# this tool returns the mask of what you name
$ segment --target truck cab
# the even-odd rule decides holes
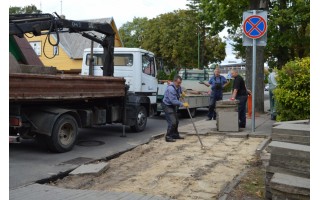
[[[156,106],[157,88],[158,82],[156,77],[157,73],[157,69],[155,57],[153,53],[143,49],[137,48],[114,48],[114,77],[124,77],[129,88],[129,92],[137,96],[148,96],[153,109],[156,110]],[[102,76],[103,72],[102,68],[103,62],[102,58],[103,50],[102,48],[93,48],[93,65],[92,76]],[[82,68],[81,75],[90,75],[90,68],[91,48],[84,49]]]

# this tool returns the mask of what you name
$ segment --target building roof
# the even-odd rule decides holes
[[[84,49],[86,48],[90,48],[91,46],[91,40],[88,39],[82,36],[78,33],[74,33],[62,32],[59,35],[60,41],[59,45],[68,55],[71,59],[82,59]],[[109,23],[112,27],[116,34],[115,35],[115,46],[123,46],[121,39],[116,26],[113,18],[112,17],[110,18],[104,18],[98,19],[84,20],[84,21],[100,23]],[[101,37],[103,34],[93,31],[89,31],[87,32],[91,32],[98,37]],[[94,48],[98,47],[99,45],[98,43],[94,42]],[[57,38],[55,34],[52,35],[56,41],[58,39]]]

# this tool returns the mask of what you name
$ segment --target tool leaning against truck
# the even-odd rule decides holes
[[[10,51],[15,48],[15,53],[20,52],[23,59],[18,60],[17,55],[13,56],[10,53],[9,96],[9,136],[10,142],[19,142],[20,138],[36,138],[45,143],[49,149],[55,152],[63,152],[70,151],[76,143],[79,128],[116,123],[120,123],[129,127],[134,131],[143,131],[147,122],[147,116],[151,115],[153,111],[150,100],[147,96],[143,96],[130,93],[123,77],[113,77],[114,71],[114,32],[110,24],[104,23],[94,23],[83,21],[75,21],[60,18],[57,14],[54,16],[50,14],[21,14],[17,15],[10,15],[9,20],[9,33],[10,41],[15,41],[14,48],[10,47]],[[39,36],[43,34],[47,34],[47,38],[50,44],[50,34],[55,33],[59,38],[59,31],[67,31],[71,33],[79,33],[84,37],[100,44],[103,48],[102,59],[102,77],[57,74],[30,73],[31,69],[24,71],[25,67],[30,68],[36,67],[25,61],[23,51],[18,41],[22,39],[25,33],[31,33],[35,36]],[[95,31],[103,34],[104,38],[99,38],[85,31]],[[22,69],[21,63],[26,64]],[[52,45],[58,45],[59,39],[57,39],[57,43]],[[42,62],[36,57],[40,63]],[[22,73],[28,71],[29,73]]]

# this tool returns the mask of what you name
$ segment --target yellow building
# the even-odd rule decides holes
[[[53,46],[47,41],[45,42],[47,35],[37,36],[29,38],[26,38],[41,60],[45,66],[53,66],[60,70],[73,70],[77,71],[81,69],[82,63],[83,49],[91,47],[91,40],[85,38],[78,33],[59,32],[59,37],[60,41],[57,47]],[[115,22],[113,18],[101,18],[103,19],[84,20],[87,21],[99,23],[110,23],[115,33],[115,47],[122,47],[123,45],[117,28]],[[54,45],[57,40],[56,34],[52,34],[50,40]],[[102,34],[93,31],[89,31],[100,37]],[[94,45],[95,48],[99,46],[99,44],[95,42]],[[56,55],[54,58],[50,59],[55,53]]]

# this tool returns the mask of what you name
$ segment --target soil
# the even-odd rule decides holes
[[[245,168],[249,165],[254,156],[255,151],[258,145],[262,142],[263,138],[231,138],[224,136],[201,136],[205,147],[203,151],[196,136],[188,136],[183,140],[179,140],[174,143],[166,143],[163,139],[155,140],[147,144],[139,146],[115,159],[109,161],[110,167],[107,171],[97,177],[88,175],[84,176],[68,176],[51,184],[59,187],[77,189],[85,189],[128,192],[132,192],[151,195],[158,195],[175,199],[216,199],[223,188],[236,176]]]

